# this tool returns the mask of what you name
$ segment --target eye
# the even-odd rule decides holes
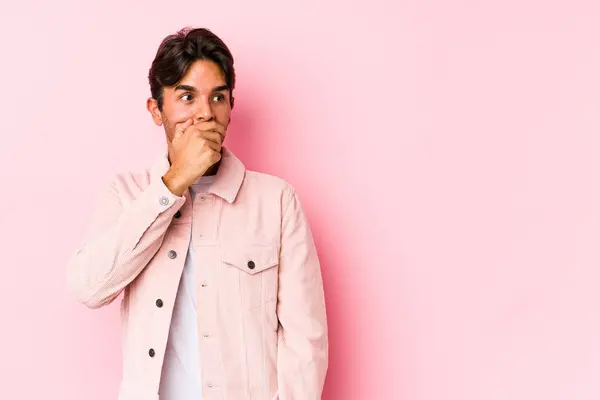
[[[182,99],[186,101],[191,101],[193,99],[193,95],[191,94],[185,94],[181,96],[180,99]],[[188,99],[185,98],[190,98]]]
[[[225,98],[225,96],[221,94],[215,94],[214,96],[213,94],[212,100],[215,102],[220,102],[224,100]]]

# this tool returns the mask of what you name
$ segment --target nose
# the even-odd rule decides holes
[[[209,121],[214,118],[214,114],[210,103],[207,98],[202,98],[202,100],[196,102],[197,107],[194,111],[194,118],[196,122]]]

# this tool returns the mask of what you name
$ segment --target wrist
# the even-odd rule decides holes
[[[177,172],[177,170],[172,167],[161,177],[166,187],[176,196],[181,197],[187,189],[189,185],[181,174]]]

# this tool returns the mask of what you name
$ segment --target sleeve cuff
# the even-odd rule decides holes
[[[165,211],[175,204],[185,202],[185,196],[178,196],[172,193],[165,184],[162,178],[163,177],[159,177],[154,194],[155,200],[159,206],[160,211],[161,213]]]

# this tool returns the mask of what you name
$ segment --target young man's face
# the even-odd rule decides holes
[[[224,74],[217,64],[208,60],[197,60],[189,67],[187,72],[177,85],[170,87],[165,87],[163,93],[163,103],[162,112],[158,110],[156,99],[148,98],[147,107],[151,113],[154,121],[157,125],[163,125],[169,142],[172,140],[175,130],[175,125],[190,119],[195,123],[214,120],[226,129],[230,121],[231,105],[230,98],[231,94],[227,86]]]

